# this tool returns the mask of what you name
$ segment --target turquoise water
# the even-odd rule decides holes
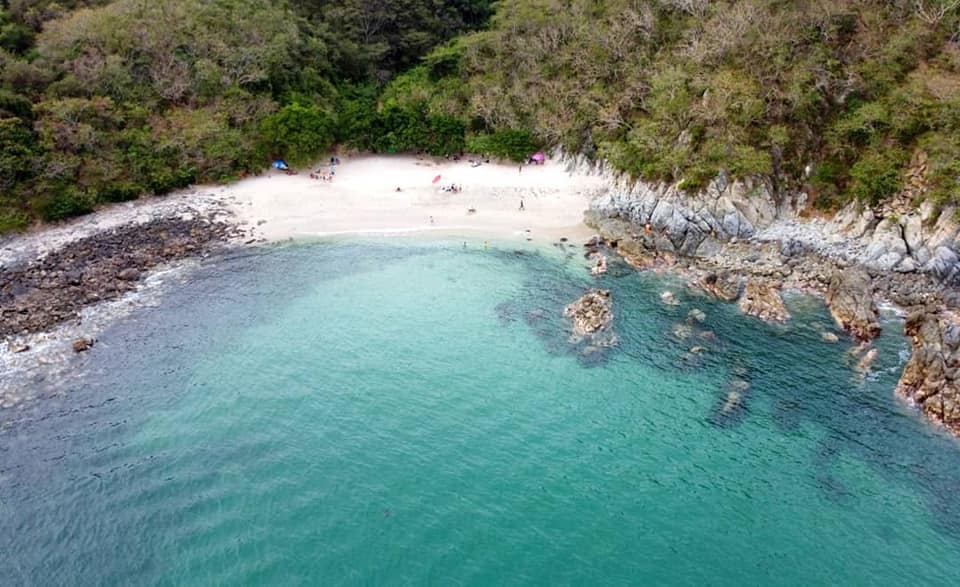
[[[763,324],[685,288],[677,281],[616,266],[599,283],[613,292],[619,346],[597,354],[569,342],[561,308],[591,285],[579,249],[538,251],[414,242],[330,242],[247,251],[211,261],[161,302],[104,333],[68,390],[0,414],[0,585],[113,585],[676,584],[680,585],[945,584],[960,564],[960,448],[894,399],[892,392],[907,345],[896,322],[888,323],[874,372],[865,378],[855,372],[847,344],[825,344],[818,333],[831,324],[820,302],[799,296],[788,300],[795,319],[785,327]],[[707,313],[705,324],[681,327],[694,306]],[[669,287],[682,304],[665,307],[658,294]]]

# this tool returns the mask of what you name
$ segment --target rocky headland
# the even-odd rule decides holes
[[[743,312],[772,322],[790,319],[779,295],[780,289],[795,289],[823,296],[838,326],[863,345],[880,335],[877,301],[889,301],[911,314],[904,330],[913,343],[913,352],[899,385],[900,394],[914,401],[929,418],[960,434],[960,391],[953,377],[958,366],[960,334],[953,311],[960,307],[960,215],[952,206],[939,210],[928,203],[913,204],[917,194],[905,194],[874,209],[852,204],[828,218],[812,210],[804,193],[781,195],[762,182],[729,182],[721,175],[700,192],[692,195],[675,186],[625,182],[611,177],[609,189],[595,197],[584,221],[599,234],[591,248],[601,254],[604,247],[637,268],[665,267],[689,275],[691,284],[726,302],[737,302]],[[864,371],[877,355],[876,348],[862,347]],[[833,333],[823,333],[824,342],[834,342]]]

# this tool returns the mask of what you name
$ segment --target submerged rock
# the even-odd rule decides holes
[[[706,319],[706,314],[701,310],[696,308],[692,308],[688,313],[688,321],[692,323],[692,322],[703,323]]]
[[[668,291],[663,291],[660,296],[662,302],[668,305],[678,305],[679,303],[675,296],[672,292]]]
[[[880,335],[881,328],[878,322],[879,313],[873,298],[873,289],[869,275],[862,269],[851,268],[835,271],[829,282],[826,297],[826,302],[832,315],[839,327],[849,332],[856,340],[869,341]]]
[[[905,333],[911,340],[913,352],[903,372],[897,387],[898,394],[915,403],[928,418],[942,424],[956,434],[960,435],[960,381],[957,376],[960,371],[960,317],[950,312],[939,312],[932,308],[921,308],[910,315],[905,324]]]
[[[876,348],[871,348],[865,353],[856,366],[856,370],[865,375],[870,369],[870,368],[877,357],[879,352]]]
[[[779,292],[779,286],[771,281],[754,279],[747,282],[739,303],[740,311],[745,314],[754,316],[766,321],[785,322],[790,318]]]
[[[839,338],[836,334],[829,332],[821,332],[821,339],[826,342],[831,343],[835,343],[839,342]]]
[[[709,422],[717,426],[729,427],[738,423],[745,417],[746,403],[752,385],[746,380],[739,378],[735,378],[726,383],[722,394],[718,399],[708,419]]]
[[[592,335],[606,328],[611,324],[613,317],[611,307],[612,303],[609,290],[598,290],[590,291],[564,309],[564,316],[572,320],[574,334],[579,337]]]
[[[672,335],[681,340],[685,340],[693,335],[693,328],[688,324],[685,323],[675,324],[672,330]]]
[[[603,255],[599,255],[594,265],[591,270],[591,275],[598,276],[606,273],[608,269],[607,258]]]
[[[82,337],[73,341],[72,346],[74,352],[78,353],[86,351],[93,347],[94,341],[92,338]]]

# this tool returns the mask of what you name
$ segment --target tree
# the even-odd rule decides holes
[[[296,102],[286,106],[264,120],[261,126],[262,138],[272,156],[287,158],[292,163],[304,163],[313,161],[321,154],[330,148],[334,140],[334,126],[332,118],[314,105],[304,106]]]

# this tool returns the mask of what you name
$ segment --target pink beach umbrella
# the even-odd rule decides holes
[[[546,157],[544,153],[542,152],[538,152],[530,156],[532,160],[538,163],[542,163],[545,162]]]
[[[433,178],[432,183],[434,184],[438,183],[441,179],[441,175],[437,175]]]

